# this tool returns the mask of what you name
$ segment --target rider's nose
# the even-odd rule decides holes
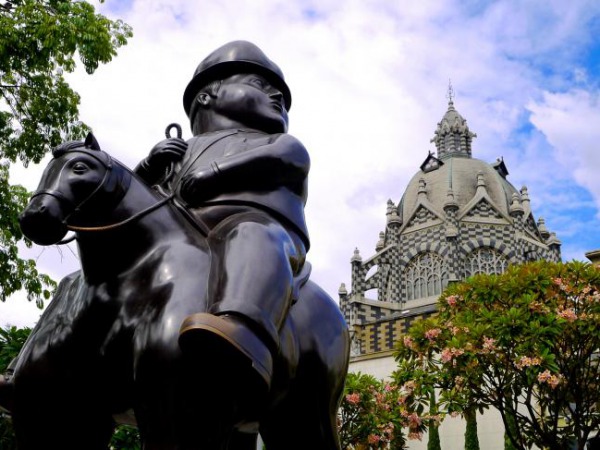
[[[282,102],[283,98],[283,94],[279,91],[278,90],[274,90],[270,95],[269,93],[269,97],[280,102]]]

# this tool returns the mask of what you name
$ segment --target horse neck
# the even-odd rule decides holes
[[[77,238],[83,273],[89,279],[103,281],[130,269],[163,244],[173,241],[185,239],[187,235],[185,225],[168,203],[126,224],[110,228],[110,224],[117,224],[157,204],[162,199],[135,177],[129,188],[120,202],[104,221],[108,225],[93,231],[79,231]]]

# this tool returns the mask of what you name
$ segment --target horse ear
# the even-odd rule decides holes
[[[92,132],[89,132],[85,139],[84,146],[92,150],[96,150],[100,151],[101,150],[100,146]]]

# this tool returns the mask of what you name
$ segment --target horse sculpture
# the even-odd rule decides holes
[[[136,423],[145,449],[255,449],[258,431],[268,450],[339,449],[335,418],[347,369],[349,344],[347,329],[336,303],[316,284],[306,279],[281,334],[282,349],[275,361],[272,385],[267,404],[257,403],[251,393],[236,388],[235,366],[230,368],[225,354],[218,364],[182,354],[177,343],[180,324],[188,314],[204,311],[198,300],[207,287],[211,253],[204,238],[167,198],[142,183],[131,171],[105,153],[90,134],[84,143],[66,143],[56,149],[30,202],[20,218],[24,234],[40,245],[53,245],[62,239],[69,229],[75,231],[81,260],[81,270],[65,277],[17,359],[13,378],[5,385],[4,400],[11,410],[20,450],[56,448],[70,449],[106,449],[116,422]]]

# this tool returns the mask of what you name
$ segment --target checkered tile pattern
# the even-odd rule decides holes
[[[428,209],[422,206],[417,209],[417,210],[405,228],[408,228],[427,224],[427,223],[437,219],[437,217]]]
[[[530,214],[523,224],[523,215],[516,213],[512,218],[512,223],[506,225],[487,223],[486,219],[503,217],[483,199],[460,222],[456,218],[456,209],[447,207],[445,222],[439,225],[439,218],[422,206],[408,225],[399,232],[398,224],[390,224],[386,230],[384,249],[365,262],[352,261],[352,292],[340,298],[340,307],[354,334],[356,352],[359,347],[362,354],[391,350],[397,338],[407,325],[405,320],[389,318],[398,311],[352,301],[364,297],[366,291],[377,289],[379,300],[401,303],[407,301],[406,268],[415,256],[428,252],[443,260],[442,277],[464,279],[466,272],[465,264],[471,254],[478,249],[491,248],[512,264],[541,259],[557,262],[561,260],[559,245],[548,246],[544,243]],[[374,265],[378,270],[367,279],[367,274]],[[421,226],[419,230],[410,230],[416,225]],[[405,305],[410,309],[410,301]],[[527,240],[520,237],[527,236]]]
[[[473,218],[475,217],[480,218],[492,218],[503,219],[503,216],[499,213],[491,206],[487,200],[481,199],[466,215],[466,217]]]
[[[395,350],[397,343],[401,336],[406,334],[411,324],[417,317],[397,318],[382,320],[355,326],[354,329],[354,340],[360,344],[355,347],[353,356],[357,356],[361,354],[368,354]],[[418,317],[426,317],[432,313],[428,313]]]
[[[524,224],[524,229],[540,240],[542,240],[541,236],[538,229],[537,225],[534,220],[532,215],[529,215],[526,220]]]

